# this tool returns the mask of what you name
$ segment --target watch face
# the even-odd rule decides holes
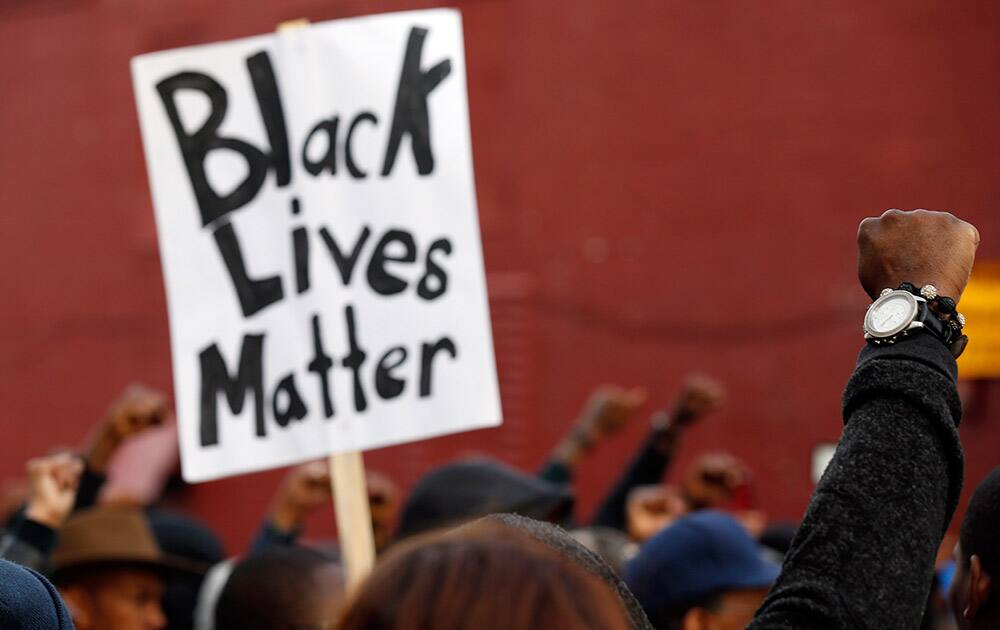
[[[911,323],[917,312],[917,306],[915,298],[907,291],[894,291],[881,297],[871,305],[865,319],[865,331],[875,337],[888,337],[896,334],[904,329]]]

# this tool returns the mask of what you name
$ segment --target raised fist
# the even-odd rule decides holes
[[[673,416],[679,423],[683,424],[694,420],[721,406],[725,399],[726,391],[724,386],[719,381],[700,374],[689,374],[682,385],[680,392],[674,404]]]
[[[660,484],[636,486],[628,495],[626,506],[626,531],[635,542],[643,543],[688,511],[687,504],[675,489]]]
[[[104,473],[113,454],[126,439],[148,428],[162,424],[170,414],[167,396],[159,391],[140,384],[132,384],[127,387],[111,405],[105,417],[96,428],[84,453],[89,468],[98,473]]]
[[[140,384],[130,384],[115,401],[110,408],[105,421],[108,429],[112,433],[114,438],[121,441],[146,429],[163,423],[169,412],[168,401],[166,395],[159,391]]]
[[[286,476],[273,500],[270,517],[273,525],[282,531],[291,532],[302,527],[307,516],[320,506],[331,503],[332,495],[329,467],[325,461],[316,461],[294,467]]]
[[[646,391],[641,388],[626,389],[616,386],[603,386],[596,389],[589,398],[578,424],[578,430],[592,443],[610,436],[622,428],[625,424],[645,402],[647,397]]]
[[[698,458],[687,471],[681,485],[682,494],[691,509],[721,508],[726,506],[733,498],[738,488],[746,486],[752,478],[749,469],[737,458],[727,453],[709,453]]]
[[[860,223],[858,233],[858,275],[863,288],[873,300],[885,288],[897,288],[900,283],[909,282],[918,287],[929,284],[934,285],[940,295],[950,297],[958,301],[969,279],[980,237],[976,227],[948,213],[923,210],[905,211],[890,209],[877,218],[866,218]]]
[[[28,485],[28,494],[25,513],[26,517],[56,530],[61,525],[71,512],[75,502],[76,492],[83,466],[78,457],[67,452],[55,455],[32,459],[27,463]]]

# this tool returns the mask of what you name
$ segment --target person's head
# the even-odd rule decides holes
[[[71,580],[59,580],[59,589],[70,610],[77,630],[156,630],[168,627],[161,603],[165,587],[158,573],[145,567],[122,565],[107,565],[78,571]]]
[[[162,605],[170,630],[192,630],[194,623],[194,612],[205,571],[211,566],[223,560],[225,555],[221,542],[212,530],[202,523],[183,514],[158,510],[146,510],[146,515],[158,545],[164,553],[175,559],[182,559],[203,570],[196,572],[175,572],[165,577]]]
[[[400,494],[399,489],[395,482],[387,475],[378,471],[368,470],[366,474],[366,478],[374,541],[377,550],[381,550],[387,547],[392,541],[394,534],[394,526],[400,503]]]
[[[215,614],[216,630],[327,630],[333,627],[343,605],[345,589],[344,575],[339,564],[317,551],[300,547],[272,548],[245,558],[233,570],[217,602]]]
[[[166,627],[166,619],[161,606],[164,589],[163,576],[176,569],[161,552],[143,513],[135,508],[118,507],[114,508],[95,508],[78,513],[67,520],[60,530],[60,541],[53,553],[53,578],[69,609],[78,630],[155,630]]]
[[[620,531],[609,528],[589,528],[569,533],[556,525],[513,514],[493,514],[463,526],[463,530],[475,532],[485,528],[487,533],[496,531],[496,526],[501,525],[511,528],[529,536],[604,582],[617,597],[633,630],[652,630],[651,626],[641,606],[620,576],[620,570],[613,567],[601,552],[580,541],[579,537],[583,538],[611,557],[621,557],[620,545],[634,545]],[[619,564],[624,565],[625,559]]]
[[[1000,627],[1000,567],[1000,471],[1000,466],[991,472],[977,487],[969,503],[961,526],[959,543],[956,549],[956,569],[950,592],[950,600],[959,628],[991,628]]]
[[[402,509],[397,535],[399,539],[443,527],[454,526],[494,513],[516,513],[538,520],[559,523],[571,512],[574,500],[574,494],[565,487],[522,472],[495,460],[484,458],[471,458],[450,463],[437,468],[424,475],[410,492]]]
[[[475,527],[417,537],[390,549],[349,604],[338,630],[545,630],[552,628],[563,630],[624,630],[628,628],[620,603],[603,582],[572,562],[523,533],[501,524],[483,524]]]
[[[761,549],[737,521],[724,513],[712,511],[699,511],[681,518],[649,540],[626,567],[624,579],[645,610],[652,624],[660,630],[718,630],[741,629],[748,624],[780,571],[777,565],[764,559]]]

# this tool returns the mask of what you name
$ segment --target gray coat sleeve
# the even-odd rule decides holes
[[[922,334],[893,345],[862,350],[856,369],[846,388],[843,403],[844,431],[833,459],[815,491],[777,581],[749,628],[899,629],[918,628],[932,582],[936,552],[958,502],[962,486],[963,458],[957,430],[962,408],[956,389],[957,369],[953,358],[941,342]]]

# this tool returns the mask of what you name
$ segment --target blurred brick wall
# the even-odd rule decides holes
[[[1000,258],[999,178],[1000,4],[992,2],[741,2],[481,0],[455,3],[464,14],[476,175],[506,422],[504,427],[374,452],[366,460],[409,486],[426,468],[462,453],[488,451],[526,469],[534,468],[574,416],[590,387],[605,382],[645,385],[652,393],[650,408],[667,402],[683,373],[694,368],[723,378],[731,388],[729,407],[690,432],[679,465],[708,447],[731,450],[755,470],[758,501],[776,518],[797,518],[808,499],[811,449],[839,434],[839,396],[860,344],[860,321],[866,302],[855,282],[853,236],[859,218],[889,207],[955,209],[980,226],[983,258]],[[0,475],[17,475],[26,457],[79,440],[121,385],[134,379],[170,389],[170,362],[163,286],[127,61],[138,53],[268,32],[287,18],[319,20],[434,5],[415,1],[0,0],[0,201],[0,289],[4,347],[0,357]],[[194,487],[186,504],[223,533],[234,552],[246,542],[279,477],[274,471]],[[969,390],[973,402],[964,426],[970,486],[997,462],[997,387],[987,382]],[[604,448],[579,474],[582,513],[588,513],[642,433],[644,419]],[[332,518],[317,514],[312,533],[330,534]]]

